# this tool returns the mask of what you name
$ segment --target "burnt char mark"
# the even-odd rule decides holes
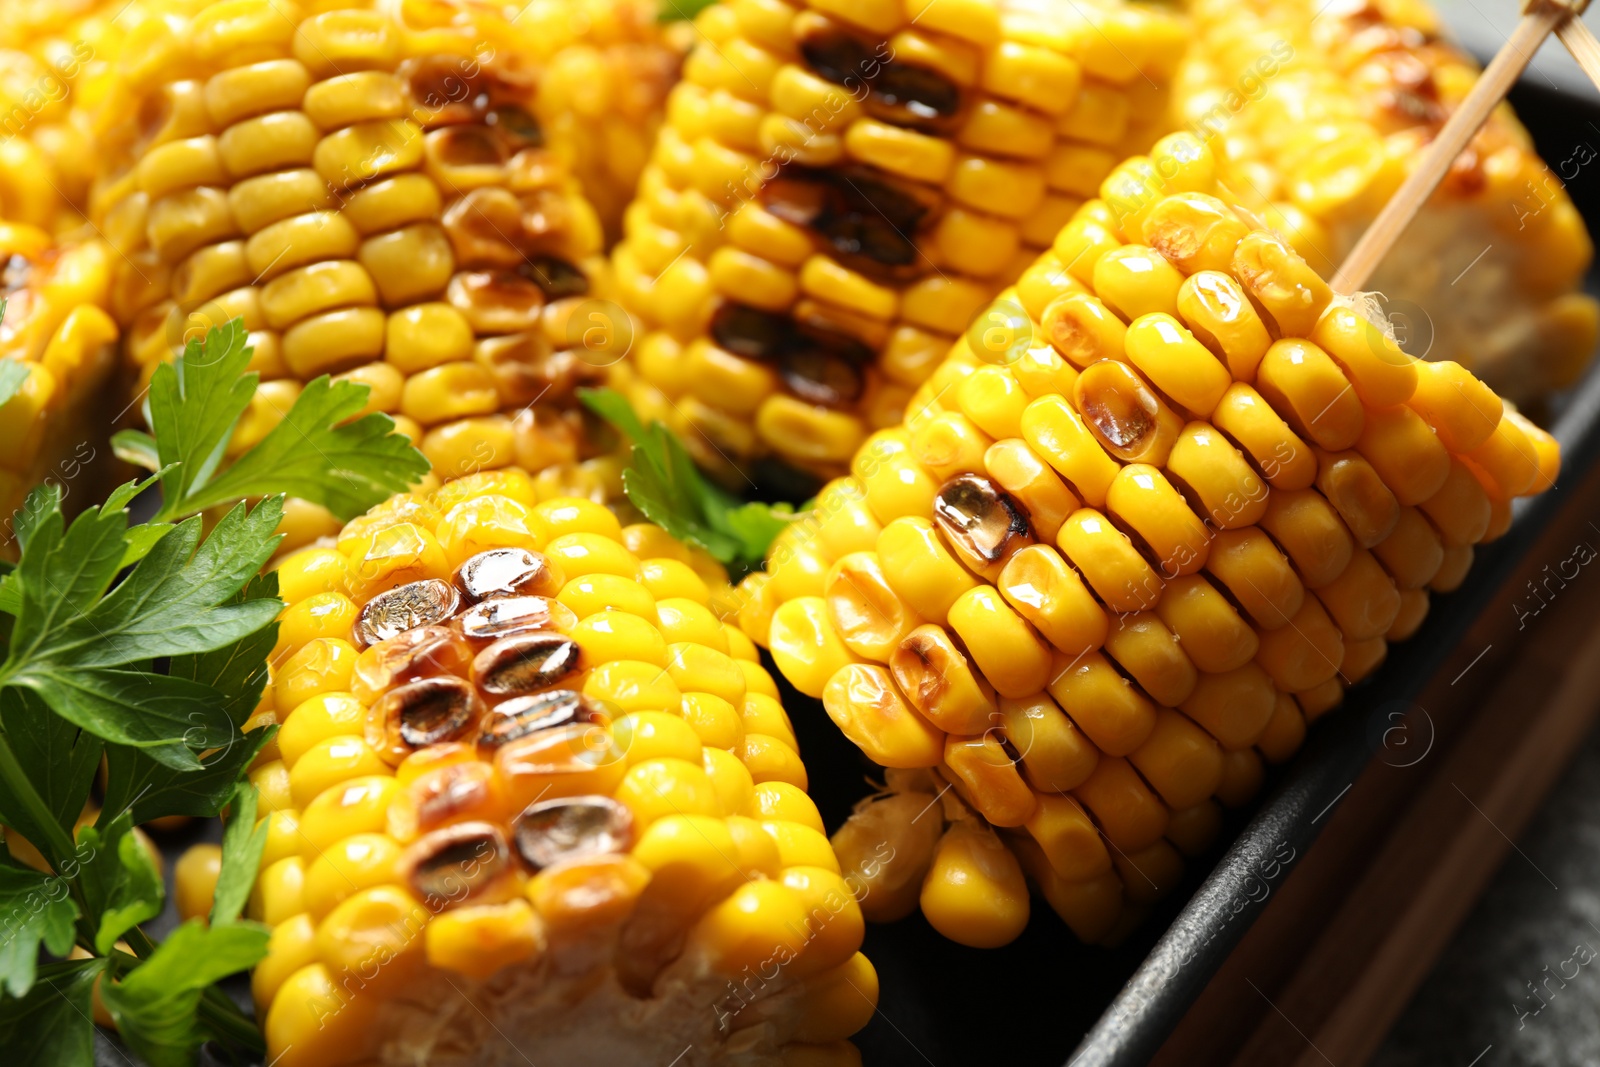
[[[713,315],[710,330],[713,339],[720,348],[744,358],[770,363],[779,357],[787,337],[795,328],[795,324],[785,315],[763,311],[743,304],[728,302],[721,305]]]
[[[868,168],[853,167],[822,170],[786,162],[763,185],[760,196],[763,208],[786,221],[809,229],[827,241],[833,252],[847,265],[874,274],[903,272],[915,265],[919,254],[912,237],[926,220],[930,209],[922,201]]]
[[[784,315],[771,313],[728,301],[712,315],[711,336],[722,349],[742,357],[774,365],[792,394],[806,402],[831,407],[844,407],[855,403],[865,390],[864,370],[875,359],[872,349],[854,337],[813,324],[801,324]]]
[[[551,255],[536,255],[518,267],[518,273],[534,282],[550,301],[588,294],[590,281],[580,268],[566,260]]]
[[[799,45],[806,66],[819,77],[840,86],[862,102],[871,116],[892,124],[932,132],[946,132],[961,107],[961,90],[950,79],[933,69],[897,60],[885,43],[874,47],[852,35],[832,28],[811,32]]]

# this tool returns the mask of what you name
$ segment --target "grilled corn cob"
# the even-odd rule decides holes
[[[251,909],[275,931],[252,981],[272,1060],[293,1065],[592,1063],[858,1064],[845,1039],[873,1014],[877,978],[861,953],[862,916],[809,798],[791,727],[751,643],[707,607],[727,579],[719,566],[650,525],[621,526],[611,511],[578,497],[538,501],[532,477],[510,468],[446,483],[427,497],[398,497],[346,525],[334,545],[289,555],[278,570],[284,609],[270,690],[248,729],[276,720],[281,729],[250,774],[264,802],[269,841]]]
[[[1249,801],[1268,762],[1288,758],[1312,721],[1382,661],[1388,642],[1412,633],[1427,610],[1427,591],[1460,583],[1475,544],[1504,530],[1512,499],[1552,485],[1560,459],[1556,443],[1457,363],[1415,361],[1369,319],[1364,302],[1339,299],[1291,247],[1222,189],[1210,148],[1183,132],[1118,166],[1035,264],[978,321],[916,394],[904,425],[875,434],[818,499],[811,517],[779,535],[764,571],[742,583],[741,622],[800,691],[820,697],[833,722],[891,775],[888,790],[921,802],[873,800],[835,840],[847,870],[887,838],[896,860],[868,880],[888,916],[909,906],[914,885],[927,918],[952,939],[987,947],[1017,936],[1029,916],[1025,872],[1085,940],[1116,939],[1217,832],[1219,808]],[[949,827],[938,840],[906,820],[938,798]]]
[[[633,196],[664,116],[667,93],[677,79],[691,36],[689,25],[676,17],[673,5],[652,0],[536,0],[522,7],[515,23],[530,53],[538,57],[542,70],[533,112],[550,141],[566,161],[601,218],[609,244],[620,236],[623,212]]]
[[[1340,0],[1328,6],[1313,0],[1191,0],[1196,39],[1175,80],[1176,121],[1220,151],[1222,182],[1292,240],[1297,250],[1326,278],[1335,269],[1478,76],[1473,60],[1441,38],[1437,17],[1421,0]],[[1596,347],[1597,312],[1594,300],[1578,291],[1592,255],[1592,243],[1561,182],[1577,175],[1578,160],[1558,162],[1559,177],[1539,159],[1508,105],[1501,105],[1465,150],[1440,188],[1373,277],[1370,285],[1393,300],[1390,313],[1408,331],[1408,351],[1459,362],[1509,398],[1525,404],[1575,380]]]
[[[986,300],[1016,277],[1123,155],[1147,147],[1165,121],[1165,87],[1181,51],[1183,32],[1177,19],[1153,9],[1110,2],[1058,4],[1041,0],[732,0],[709,6],[696,20],[697,38],[613,260],[624,302],[653,328],[620,377],[637,411],[678,431],[708,470],[727,475],[735,464],[765,456],[824,477],[839,473],[870,431],[898,423],[907,399]]]
[[[0,513],[6,523],[0,558],[15,559],[17,552],[11,529],[12,516],[31,488],[45,482],[60,485],[65,498],[93,499],[97,491],[92,472],[103,470],[107,449],[90,430],[113,412],[100,411],[103,390],[115,367],[116,326],[103,309],[111,275],[109,248],[97,241],[55,245],[44,231],[22,224],[0,223],[0,292],[7,304],[0,330],[0,360],[15,360],[26,366],[27,376],[0,409]]]
[[[523,23],[470,3],[359,3],[318,13],[285,0],[223,0],[187,17],[154,20],[141,35],[112,102],[127,114],[103,119],[109,165],[95,187],[94,215],[118,252],[112,302],[142,383],[196,331],[236,315],[246,322],[262,384],[229,445],[230,455],[247,449],[281,419],[305,382],[326,372],[370,386],[369,410],[387,412],[429,458],[441,478],[518,463],[530,471],[568,472],[569,485],[590,484],[596,497],[619,496],[610,459],[591,472],[574,467],[591,453],[572,394],[626,352],[632,327],[611,301],[599,222],[531,112],[540,68],[530,60]],[[292,540],[301,543],[338,529],[326,512],[299,504],[285,518]]]

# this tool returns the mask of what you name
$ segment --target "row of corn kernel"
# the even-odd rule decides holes
[[[286,558],[278,570],[285,609],[271,689],[249,727],[279,721],[282,729],[250,773],[262,796],[269,837],[252,913],[275,927],[268,957],[254,972],[254,991],[274,1047],[290,1046],[312,1014],[305,998],[341,988],[341,975],[365,974],[341,1035],[393,989],[368,973],[375,944],[392,960],[420,961],[482,981],[504,966],[536,959],[552,936],[596,919],[619,924],[643,896],[662,907],[674,889],[649,877],[665,865],[690,861],[738,868],[717,874],[721,891],[699,897],[668,932],[688,931],[687,955],[716,960],[732,975],[796,916],[800,932],[822,897],[850,897],[806,786],[788,721],[748,639],[711,613],[712,586],[727,584],[720,567],[649,525],[621,527],[609,510],[578,498],[538,502],[532,478],[510,469],[449,482],[428,497],[405,495],[349,524],[335,547],[307,549]],[[588,667],[581,678],[583,694],[625,712],[583,742],[615,757],[561,765],[552,751],[540,771],[483,763],[464,745],[438,744],[397,761],[366,741],[374,669],[362,667],[382,646],[358,654],[350,634],[362,603],[397,583],[448,577],[466,557],[500,546],[542,551],[547,558]],[[440,911],[399,885],[401,856],[422,833],[472,820],[502,821],[545,793],[612,795],[628,806],[640,835],[629,856],[516,878],[473,908]],[[828,1002],[828,975],[875,982],[859,954],[860,918],[846,913],[809,941],[804,975],[816,975],[815,1008],[798,1041],[838,1041],[862,1025],[861,1010]],[[415,971],[385,962],[391,980]],[[742,909],[759,913],[742,925],[732,917]],[[747,928],[755,921],[769,926],[760,937]]]
[[[1162,112],[1158,98],[1181,45],[1178,23],[1161,14],[1112,4],[1067,8],[1007,0],[971,0],[933,5],[892,0],[732,0],[708,7],[695,21],[700,40],[687,62],[614,261],[625,302],[658,330],[642,342],[636,374],[626,380],[636,408],[678,430],[713,469],[769,452],[811,471],[837,472],[871,429],[897,423],[908,396],[982,304],[1047,243],[1123,152],[1149,142],[1147,119]],[[732,307],[758,318],[769,332],[809,331],[800,344],[746,335],[738,322],[711,322],[716,309]]]
[[[1271,238],[1249,233],[1221,202],[1190,195],[1154,202],[1155,246],[1188,249],[1177,261],[1233,287],[1261,342],[1252,353],[1237,313],[1209,352],[1176,323],[1206,324],[1182,303],[1183,275],[1151,247],[1121,247],[1110,210],[1088,206],[1062,237],[1081,246],[1100,227],[1103,246],[1077,277],[1063,270],[1045,278],[1056,291],[1030,309],[1053,348],[1034,347],[1010,367],[987,366],[961,346],[936,376],[911,431],[887,431],[858,457],[860,498],[887,525],[837,562],[779,545],[770,577],[753,584],[745,615],[759,630],[766,607],[827,572],[826,599],[802,596],[778,607],[768,631],[782,670],[798,683],[835,691],[829,712],[879,762],[903,766],[944,765],[993,824],[1013,826],[1040,813],[1028,756],[1038,731],[1030,725],[1025,746],[976,679],[1013,701],[1049,686],[1084,736],[1049,746],[1047,758],[1087,750],[1077,784],[1102,833],[1122,852],[1138,852],[1162,836],[1166,805],[1184,810],[1234,778],[1259,782],[1259,760],[1241,756],[1278,716],[1294,737],[1288,704],[1273,683],[1316,692],[1312,714],[1337,701],[1339,669],[1352,681],[1376,667],[1401,603],[1396,585],[1367,547],[1401,540],[1388,555],[1409,589],[1433,579],[1444,554],[1417,549],[1419,511],[1399,530],[1399,503],[1359,452],[1317,457],[1303,436],[1326,448],[1347,448],[1360,440],[1362,408],[1340,411],[1339,440],[1284,400],[1308,392],[1297,372],[1276,372],[1286,342],[1273,346],[1239,284],[1267,310],[1296,311],[1283,292],[1322,292],[1297,325],[1275,321],[1284,336],[1319,328],[1327,346],[1365,375],[1323,394],[1409,402],[1417,371],[1375,330],[1368,360],[1348,342],[1364,323],[1348,312],[1322,318],[1327,288]],[[920,517],[952,504],[948,475],[986,468],[1078,569],[1027,534],[972,544]],[[1403,431],[1429,425],[1380,406],[1372,451],[1410,505],[1435,501],[1453,469],[1443,446],[1406,440]],[[1487,401],[1449,405],[1427,392],[1415,405],[1466,451],[1496,489],[1523,475],[1491,442],[1532,445],[1541,433],[1502,419],[1491,433],[1461,429]],[[1224,413],[1243,399],[1256,432],[1231,417],[1230,429],[1273,450],[1255,457],[1271,491],[1227,438],[1206,423],[1183,424],[1168,407]],[[1205,150],[1179,137],[1163,144],[1195,166],[1167,168],[1204,189]],[[991,495],[974,506],[971,526],[1007,529],[989,517],[1005,500]],[[1318,355],[1324,377],[1343,374],[1315,344],[1298,343],[1296,364]],[[1392,466],[1396,454],[1434,458],[1432,476]],[[1254,630],[1198,571],[1205,566],[1255,622]],[[1449,515],[1474,499],[1459,486],[1434,509]],[[1235,375],[1260,382],[1286,412],[1282,417]],[[1091,779],[1103,770],[1116,781],[1114,808]],[[1472,534],[1486,533],[1488,504],[1480,487]],[[849,660],[886,651],[893,673]],[[1389,381],[1385,366],[1411,369],[1412,383]],[[1210,492],[1207,527],[1189,508]],[[917,627],[923,617],[950,624],[961,646],[936,626]],[[1169,485],[1157,463],[1189,489],[1188,502]],[[1020,476],[995,470],[996,449]],[[1123,687],[1113,661],[1144,690]],[[1388,519],[1366,515],[1386,496]],[[1114,635],[1101,604],[1122,616]],[[1139,327],[1171,326],[1143,340]],[[1188,717],[1154,709],[1177,704]],[[997,581],[1002,595],[970,575]],[[1367,535],[1354,544],[1345,524]]]
[[[44,482],[66,486],[65,492],[94,490],[78,480],[101,455],[92,428],[103,424],[107,413],[100,410],[105,384],[114,372],[117,328],[103,309],[110,276],[110,252],[103,243],[93,240],[56,246],[43,231],[24,224],[0,223],[0,297],[6,301],[4,320],[0,327],[0,359],[18,361],[27,368],[27,376],[0,407],[0,520],[6,522],[0,557],[15,558],[16,548],[10,526],[11,517],[33,487]]]
[[[1224,182],[1286,235],[1321,273],[1331,272],[1417,161],[1424,147],[1477,80],[1474,61],[1443,38],[1438,18],[1426,3],[1405,0],[1322,9],[1307,1],[1250,6],[1195,0],[1186,6],[1195,24],[1194,43],[1175,77],[1175,116],[1225,154]],[[1541,160],[1508,106],[1491,115],[1398,247],[1391,252],[1372,280],[1431,342],[1432,356],[1460,361],[1510,398],[1527,403],[1574,380],[1591,358],[1599,318],[1594,301],[1579,291],[1593,247],[1559,177]],[[1467,270],[1461,269],[1490,244],[1493,252]]]
[[[519,27],[478,11],[469,26],[399,21],[382,10],[340,10],[305,16],[292,2],[259,1],[208,5],[184,20],[167,20],[140,36],[139,61],[123,64],[119,109],[107,107],[105,139],[112,166],[96,184],[93,214],[120,253],[113,303],[144,381],[195,330],[236,315],[245,319],[262,384],[228,447],[234,455],[253,445],[283,418],[305,382],[325,372],[370,386],[369,410],[389,413],[444,475],[520,463],[532,471],[574,462],[586,453],[586,438],[569,398],[574,385],[598,378],[628,331],[613,313],[580,323],[572,317],[608,288],[599,224],[528,111],[534,90]]]
[[[523,7],[515,23],[523,45],[543,69],[533,110],[542,130],[567,163],[600,218],[610,242],[620,236],[623,211],[633,197],[664,117],[667,93],[675,83],[693,35],[688,23],[675,19],[672,5],[649,0],[537,0]]]

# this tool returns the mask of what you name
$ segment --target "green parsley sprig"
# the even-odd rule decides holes
[[[795,517],[789,505],[781,503],[743,502],[707,479],[694,463],[682,442],[658,421],[645,428],[623,395],[611,389],[581,390],[582,402],[626,437],[632,444],[630,464],[623,474],[624,489],[630,502],[646,517],[679,540],[703,548],[727,567],[735,580],[761,565],[773,540]]]
[[[38,849],[49,870],[26,867],[0,848],[0,1045],[26,1062],[78,1067],[94,1064],[90,993],[95,981],[125,1043],[153,1067],[180,1067],[210,1038],[242,1054],[263,1050],[257,1028],[214,984],[264,956],[269,931],[240,917],[266,841],[245,771],[273,730],[241,730],[263,692],[280,609],[275,575],[259,573],[276,548],[284,495],[303,497],[350,518],[420,479],[429,465],[383,415],[362,415],[367,387],[320,378],[308,385],[277,427],[228,466],[223,451],[256,386],[243,323],[234,319],[154,374],[146,408],[151,434],[125,431],[114,438],[117,453],[154,471],[66,522],[60,486],[36,487],[12,521],[21,559],[0,578],[0,823]],[[213,816],[229,809],[217,895],[208,924],[191,919],[158,946],[140,928],[163,907],[162,876],[131,828],[164,815]],[[129,525],[129,503],[154,484],[163,501],[151,521]],[[100,813],[92,825],[77,827],[102,761],[107,772]],[[12,381],[0,363],[0,390]],[[64,959],[76,947],[89,958]],[[208,532],[199,512],[213,512]]]

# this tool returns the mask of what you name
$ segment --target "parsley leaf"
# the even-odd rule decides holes
[[[210,922],[215,925],[231,922],[238,918],[244,907],[256,877],[266,842],[268,826],[264,821],[257,827],[258,792],[250,782],[240,782],[237,787],[222,841],[221,869],[214,891]]]
[[[79,854],[86,854],[79,879],[88,906],[98,919],[94,943],[96,951],[102,955],[108,954],[117,940],[135,926],[159,915],[164,897],[162,878],[145,846],[132,832],[133,819],[131,810],[124,810],[104,828],[84,827],[78,833]]]
[[[8,1061],[21,1064],[48,1064],[52,1067],[94,1067],[94,1030],[91,1020],[91,1000],[94,981],[107,968],[105,959],[92,959],[50,964],[39,968],[38,980],[26,994],[15,999],[0,997],[0,1048],[5,1049]]]
[[[152,377],[148,397],[148,420],[153,429],[159,463],[170,470],[162,479],[163,496],[169,508],[182,504],[194,489],[205,484],[220,462],[229,435],[253,398],[259,375],[245,372],[252,354],[242,319],[236,318],[209,330],[204,340],[190,338],[181,357],[159,366]],[[201,509],[170,512],[177,515]]]
[[[31,372],[31,366],[16,359],[0,359],[0,406],[5,405],[18,393],[27,380]]]
[[[366,406],[368,387],[349,382],[333,382],[326,374],[307,384],[286,416],[262,440],[190,501],[190,507],[198,509],[231,500],[280,491],[324,506],[341,519],[350,519],[418,481],[429,472],[428,460],[404,437],[394,433],[395,424],[388,415],[373,413],[348,422]]]
[[[251,966],[266,955],[269,931],[256,923],[234,922],[206,926],[194,919],[178,927],[149,957],[118,983],[105,983],[100,994],[126,1043],[152,1067],[191,1067],[195,1050],[206,1036],[196,1021],[196,1010],[206,986]]]
[[[25,689],[0,689],[0,728],[24,775],[42,803],[38,818],[21,797],[13,796],[10,785],[0,778],[0,820],[40,847],[48,844],[49,830],[37,821],[47,816],[59,827],[71,827],[87,800],[104,745],[99,738],[53,713],[36,695]]]
[[[153,759],[143,750],[113,744],[107,748],[108,775],[103,811],[118,811],[131,804],[136,825],[165,815],[216,816],[227,803],[242,773],[277,728],[268,727],[245,734],[238,732],[258,704],[267,680],[267,659],[276,641],[278,627],[276,621],[222,649],[190,656],[173,657],[169,667],[170,675],[211,687],[220,694],[220,708],[232,726],[226,740],[200,760],[201,770],[176,769]],[[247,601],[277,595],[277,575],[271,573],[257,577],[234,599]]]
[[[23,997],[34,984],[41,942],[52,955],[64,956],[72,949],[77,908],[71,898],[69,879],[19,866],[7,856],[0,855],[0,987],[15,997]]]
[[[241,318],[210,329],[204,340],[191,339],[180,358],[158,367],[151,380],[147,417],[154,435],[125,430],[113,439],[113,449],[125,460],[162,471],[163,506],[156,519],[162,521],[251,498],[285,493],[326,507],[344,520],[355,516],[422,479],[429,471],[428,460],[396,431],[392,418],[378,413],[357,417],[367,403],[369,387],[323,376],[307,384],[281,421],[257,444],[224,469],[221,464],[232,431],[255,396],[258,374],[246,372],[252,353]]]
[[[633,447],[629,466],[622,475],[627,498],[651,521],[681,541],[700,547],[727,566],[734,580],[760,565],[773,539],[794,518],[788,504],[744,503],[706,478],[695,465],[686,448],[672,432],[658,422],[645,427],[622,395],[608,388],[581,391],[582,402],[629,439]]]

